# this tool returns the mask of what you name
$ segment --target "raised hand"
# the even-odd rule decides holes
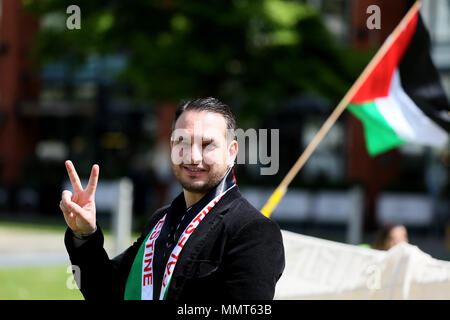
[[[67,190],[62,191],[62,199],[60,203],[60,207],[64,215],[65,221],[72,231],[82,234],[89,234],[95,231],[96,225],[95,191],[96,189],[99,173],[99,165],[93,165],[88,183],[85,190],[83,190],[80,180],[74,167],[71,161],[67,160],[65,164],[74,192]]]

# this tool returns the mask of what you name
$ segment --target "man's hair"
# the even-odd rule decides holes
[[[173,130],[176,122],[183,112],[188,111],[205,111],[217,113],[221,114],[224,118],[226,122],[227,129],[232,129],[233,131],[237,129],[237,123],[235,115],[232,112],[230,107],[224,103],[215,98],[211,97],[205,98],[199,98],[186,101],[183,101],[178,105],[172,125]]]

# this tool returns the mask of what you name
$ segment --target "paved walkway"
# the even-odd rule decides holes
[[[59,265],[70,264],[69,258],[64,245],[64,234],[56,231],[42,231],[31,229],[12,228],[0,226],[0,268],[36,266],[43,265]],[[110,236],[105,236],[105,248],[108,253],[112,252],[112,240]]]

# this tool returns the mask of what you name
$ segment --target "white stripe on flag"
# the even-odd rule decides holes
[[[375,103],[379,111],[391,127],[399,137],[407,141],[425,145],[438,146],[444,145],[448,139],[448,135],[446,131],[441,128],[429,118],[423,112],[405,92],[401,85],[400,76],[398,69],[396,69],[392,77],[389,96],[375,99]]]

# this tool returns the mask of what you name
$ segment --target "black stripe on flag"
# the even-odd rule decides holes
[[[444,90],[440,83],[439,75],[431,59],[430,52],[430,38],[419,13],[418,21],[415,32],[399,66],[401,82],[404,90],[421,110],[438,125],[448,132],[450,132],[450,124],[449,103]]]

